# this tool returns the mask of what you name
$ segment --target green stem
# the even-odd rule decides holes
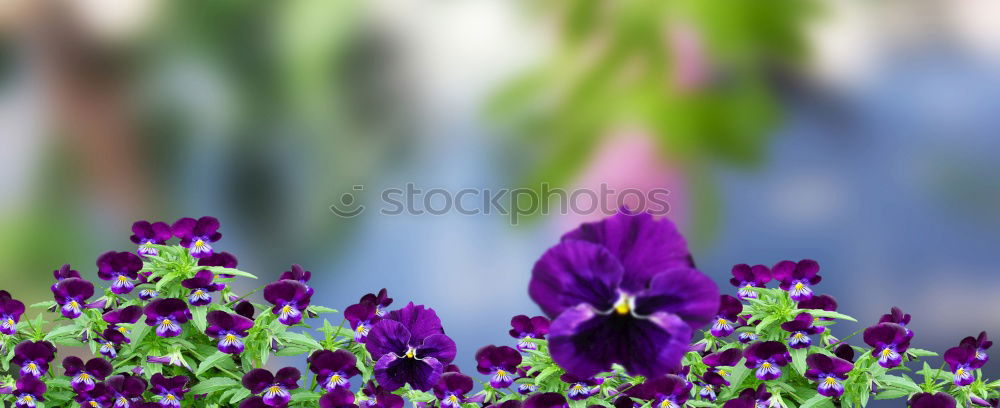
[[[232,301],[227,304],[228,307],[231,307],[235,304],[243,300],[249,296],[261,290],[267,286],[267,284],[266,284],[259,287]]]

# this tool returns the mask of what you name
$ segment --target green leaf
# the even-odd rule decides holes
[[[251,392],[247,389],[242,387],[234,392],[233,396],[229,399],[230,404],[235,404],[245,399],[250,396]]]
[[[233,379],[225,377],[215,377],[203,380],[202,380],[192,387],[190,391],[193,395],[205,394],[234,387],[242,387],[241,383]]]
[[[931,351],[922,349],[914,348],[909,348],[906,353],[916,357],[930,357],[937,356],[938,353]]]
[[[322,349],[322,345],[310,336],[301,333],[291,332],[285,332],[282,337],[284,342],[295,344],[303,346],[308,349],[313,350],[317,350]]]
[[[912,393],[919,392],[921,391],[920,387],[909,377],[904,374],[900,376],[886,375],[876,379],[885,386],[906,390]]]
[[[799,408],[814,408],[829,407],[833,407],[833,404],[830,398],[819,394],[818,394],[802,403]]]
[[[854,318],[847,315],[832,311],[819,310],[807,309],[812,316],[817,317],[825,317],[856,322],[858,321]]]
[[[331,313],[335,313],[339,312],[335,309],[334,309],[327,307],[315,305],[311,305],[307,307],[307,310],[317,314]]]
[[[196,327],[199,332],[204,333],[207,327],[207,323],[206,318],[208,311],[206,307],[202,306],[195,306],[188,308],[191,310],[192,318],[191,323]]]
[[[211,266],[207,268],[211,271],[216,274],[225,274],[250,278],[257,279],[257,276],[234,268],[228,268],[216,266]]]
[[[72,338],[77,336],[81,332],[81,328],[75,325],[71,325],[67,326],[61,326],[57,327],[51,331],[45,336],[44,340],[54,341],[58,339],[68,338]]]
[[[791,349],[790,352],[792,359],[792,366],[800,375],[804,375],[807,368],[806,359],[807,349],[804,348],[800,349]]]
[[[212,368],[216,366],[225,359],[230,357],[231,355],[217,351],[215,353],[209,356],[202,361],[195,372],[196,375],[199,375]]]

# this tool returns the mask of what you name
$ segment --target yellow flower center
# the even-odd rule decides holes
[[[717,324],[720,325],[724,325],[728,324],[728,321],[725,319],[720,318],[720,319],[717,320]]]
[[[166,399],[172,401],[176,399],[176,397],[172,394],[168,394],[166,397]]]
[[[449,397],[449,401],[453,404],[457,404],[458,403],[458,399],[457,396],[453,395]]]
[[[631,309],[630,301],[631,303],[631,297],[623,294],[619,299],[614,306],[614,312],[620,315],[625,315],[630,313]]]
[[[729,374],[728,372],[722,369],[719,369],[715,372],[721,376],[728,376]]]
[[[795,288],[795,289],[800,291],[804,289],[805,285],[804,284],[800,282],[801,283],[796,283]]]
[[[11,318],[10,317],[7,321],[8,325],[14,325],[17,323]]]
[[[225,340],[228,342],[235,342],[236,340],[236,336],[233,334],[228,334],[225,336]]]
[[[128,279],[127,277],[123,275],[119,275],[118,280],[118,281],[123,283],[128,281]]]
[[[760,366],[765,369],[770,369],[772,365],[771,364],[770,362],[765,362]]]
[[[887,357],[892,354],[892,350],[891,350],[887,348],[881,352],[882,356]]]
[[[195,241],[194,246],[200,248],[204,246],[205,244],[206,243],[202,240],[200,239]]]
[[[965,374],[965,370],[964,368],[960,368],[956,370],[955,375],[958,376],[962,376]]]
[[[27,369],[33,371],[37,369],[37,365],[34,363],[30,363],[27,365]]]
[[[86,373],[81,373],[79,377],[80,379],[85,381],[86,380],[90,379],[90,375]]]
[[[406,358],[414,358],[415,356],[415,350],[411,348],[406,353]]]
[[[286,305],[282,307],[282,313],[288,314],[291,313],[292,308],[290,305]]]
[[[281,389],[281,388],[275,385],[269,388],[269,392],[274,393],[280,393]]]
[[[196,290],[195,293],[196,296],[200,296],[204,295],[204,291],[200,290]]]
[[[118,329],[118,331],[124,334],[125,333],[127,333],[127,328],[120,326],[116,329]]]
[[[674,407],[674,403],[672,401],[668,400],[664,400],[660,405],[661,408],[670,408]]]
[[[359,324],[357,328],[356,327],[356,331],[360,333],[364,331],[365,330],[365,326],[363,324]]]
[[[95,401],[90,401],[89,404],[92,407],[99,407],[98,403]]]
[[[164,319],[161,323],[162,326],[168,326],[172,325],[172,321],[169,319]]]
[[[827,386],[832,386],[836,384],[837,382],[837,380],[835,378],[831,377],[827,377],[824,381]]]

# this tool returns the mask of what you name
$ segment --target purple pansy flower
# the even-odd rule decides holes
[[[20,367],[20,375],[23,377],[31,377],[38,378],[44,375],[48,372],[50,362],[54,360],[55,356],[56,348],[53,344],[47,341],[30,341],[26,340],[18,344],[14,349],[14,355],[11,362]]]
[[[273,304],[272,312],[278,316],[278,320],[283,324],[288,325],[293,325],[302,321],[302,311],[308,307],[311,297],[307,286],[299,282],[291,280],[280,280],[267,285],[264,290],[264,298],[269,302]]]
[[[349,322],[354,332],[354,340],[360,343],[365,343],[371,327],[381,319],[378,314],[377,306],[372,301],[364,301],[347,307],[344,312],[344,316]]]
[[[516,315],[511,320],[512,329],[509,330],[510,336],[519,340],[517,347],[518,351],[537,350],[537,344],[525,340],[530,339],[544,339],[546,334],[549,332],[550,322],[548,318],[541,316],[529,317],[525,315]]]
[[[111,281],[111,289],[113,293],[120,294],[126,294],[131,292],[135,286],[134,280],[139,278],[138,272],[142,269],[143,265],[142,261],[136,253],[128,252],[120,252],[110,251],[103,254],[97,259],[98,275],[99,278],[106,281]]]
[[[57,283],[65,279],[72,278],[82,278],[79,272],[71,268],[70,264],[64,264],[58,269],[53,271],[53,275],[57,282],[53,284],[51,288],[54,290]]]
[[[213,217],[205,216],[196,220],[192,218],[181,218],[171,226],[172,234],[180,239],[180,245],[188,249],[193,257],[197,258],[201,258],[209,256],[214,252],[211,244],[221,239],[222,235],[218,230],[220,225],[218,220]]]
[[[392,304],[393,298],[388,297],[386,288],[382,288],[377,294],[369,293],[365,295],[360,299],[359,303],[370,302],[376,306],[376,315],[381,317],[385,315],[385,308]]]
[[[147,381],[140,376],[126,375],[115,375],[108,378],[105,382],[108,387],[108,393],[113,401],[113,408],[133,408],[136,402],[141,402],[143,393],[147,387]]]
[[[190,390],[185,388],[189,380],[188,376],[180,376],[166,377],[160,373],[156,373],[150,378],[151,392],[159,397],[158,403],[165,408],[180,408],[180,401],[184,399],[184,394]]]
[[[404,404],[403,398],[378,385],[370,380],[361,390],[366,399],[361,402],[361,405],[367,408],[402,408]]]
[[[109,388],[105,383],[98,383],[91,389],[84,391],[77,392],[74,398],[81,408],[98,408],[108,406],[112,401]]]
[[[855,353],[853,347],[846,343],[842,343],[834,349],[834,355],[842,359],[850,362],[854,362]]]
[[[82,309],[86,307],[86,303],[94,293],[94,287],[91,282],[78,278],[68,278],[58,282],[52,290],[55,300],[61,307],[61,312],[63,316],[71,319],[79,317],[82,313]]]
[[[190,290],[188,297],[188,302],[193,306],[202,306],[212,303],[212,297],[211,293],[221,289],[217,284],[213,283],[214,275],[210,270],[202,269],[195,274],[192,278],[182,280],[181,285]]]
[[[722,408],[766,408],[772,406],[770,403],[771,394],[767,392],[765,384],[760,384],[756,389],[752,388],[748,388],[741,391],[737,398],[727,401]]]
[[[730,279],[730,283],[738,289],[737,294],[740,299],[753,299],[758,297],[757,292],[752,288],[764,288],[772,278],[770,269],[764,265],[756,265],[752,266],[745,264],[739,264],[732,267],[732,272],[733,278]]]
[[[158,255],[158,250],[151,245],[164,245],[173,235],[170,226],[164,222],[159,222],[151,223],[144,220],[135,222],[132,226],[133,235],[129,238],[133,243],[138,245],[137,254],[143,256],[154,256]]]
[[[515,349],[505,346],[497,346],[489,345],[483,347],[478,350],[475,356],[477,363],[477,371],[482,374],[490,376],[490,385],[494,388],[508,388],[513,382],[515,373],[522,360],[521,354]]]
[[[986,332],[982,330],[977,337],[968,336],[961,340],[961,345],[969,347],[976,351],[975,360],[973,363],[973,368],[981,368],[990,359],[986,352],[992,345],[992,341],[989,340]]]
[[[723,294],[720,297],[719,309],[714,322],[710,330],[711,334],[716,337],[726,337],[733,333],[743,307],[742,303],[737,299],[731,296]]]
[[[128,332],[127,328],[119,325],[124,323],[129,324],[135,324],[143,314],[143,309],[139,306],[134,305],[110,311],[103,314],[103,320],[108,323],[108,328],[116,330],[126,335]]]
[[[146,317],[145,323],[150,326],[155,327],[156,334],[161,337],[174,337],[180,334],[182,330],[181,324],[185,323],[193,317],[186,303],[180,299],[172,298],[156,299],[151,302],[145,307],[144,312]]]
[[[293,264],[290,269],[290,270],[282,272],[279,276],[278,280],[290,280],[299,282],[308,287],[308,295],[310,296],[314,293],[314,289],[308,286],[308,283],[311,278],[312,274],[310,271],[305,270],[298,264]]]
[[[806,358],[806,362],[809,368],[804,374],[805,377],[819,383],[817,390],[819,394],[830,397],[838,397],[844,394],[844,387],[842,382],[848,378],[848,374],[853,368],[853,364],[849,361],[836,357],[832,357],[822,354],[811,354]]]
[[[571,400],[584,400],[600,391],[598,386],[604,381],[591,377],[578,377],[568,373],[563,375],[559,378],[566,383],[570,385],[566,393]]]
[[[350,352],[343,350],[329,351],[331,350],[320,350],[313,353],[307,360],[309,368],[317,377],[317,381],[322,387],[328,391],[332,391],[339,388],[346,389],[350,387],[350,378],[360,373],[356,365],[356,357]]]
[[[773,267],[771,271],[774,278],[780,281],[779,287],[783,290],[788,291],[792,300],[797,301],[802,301],[810,299],[813,295],[813,291],[811,287],[821,282],[821,276],[818,275],[819,267],[818,263],[808,259],[797,262],[789,261],[784,261],[780,262]]]
[[[218,339],[217,347],[219,351],[228,354],[240,354],[244,349],[244,345],[242,341],[248,334],[248,330],[253,326],[254,322],[246,317],[236,314],[227,313],[223,311],[216,310],[210,312],[206,315],[206,319],[208,326],[205,331],[206,335],[213,338]]]
[[[72,377],[71,382],[71,386],[75,391],[80,392],[91,390],[99,381],[103,381],[106,377],[112,373],[113,368],[110,362],[101,358],[95,358],[88,360],[85,364],[79,357],[73,356],[69,356],[64,359],[62,363],[65,370],[65,375]]]
[[[450,372],[442,375],[439,381],[435,385],[433,389],[435,395],[440,403],[441,407],[452,408],[461,408],[461,404],[465,401],[465,394],[471,391],[473,387],[473,378],[457,372]]]
[[[254,369],[248,372],[243,376],[242,380],[243,386],[250,390],[252,394],[261,394],[262,400],[266,405],[277,407],[283,407],[288,403],[291,397],[290,391],[299,388],[298,381],[301,375],[298,369],[291,367],[286,367],[281,369],[274,375],[269,371],[265,369]]]
[[[879,365],[886,368],[892,368],[898,366],[902,361],[902,356],[909,347],[910,339],[904,327],[894,323],[879,323],[864,330],[863,339],[869,346],[873,347],[872,355],[878,359]]]
[[[728,349],[709,354],[702,358],[702,362],[709,367],[710,370],[724,377],[730,376],[730,372],[718,367],[735,367],[743,356],[743,352],[738,348],[730,348]]]
[[[103,331],[100,337],[94,339],[100,344],[99,353],[113,360],[117,356],[118,346],[119,346],[130,341],[121,331],[110,328]]]
[[[943,356],[944,361],[948,363],[952,372],[955,385],[960,386],[965,386],[970,384],[975,381],[974,371],[978,368],[974,366],[976,363],[976,349],[965,344],[948,349]]]
[[[553,321],[549,332],[549,348],[554,361],[573,375],[588,377],[609,369],[618,362],[631,374],[655,377],[677,367],[690,342],[694,330],[708,323],[718,310],[719,291],[710,278],[693,268],[684,240],[669,219],[654,220],[649,213],[633,215],[624,209],[619,213],[598,223],[586,223],[563,236],[561,242],[547,251],[534,266],[529,287],[530,296]]]
[[[255,310],[253,304],[248,301],[242,301],[233,308],[236,313],[242,316],[252,320],[254,319]]]
[[[938,392],[933,394],[929,393],[919,393],[912,395],[908,401],[908,406],[912,408],[955,408],[957,404],[956,400],[950,395],[944,392]]]
[[[776,341],[768,341],[751,344],[743,353],[746,359],[745,366],[756,370],[755,374],[757,378],[764,381],[776,379],[781,376],[781,367],[785,366],[791,359],[787,348],[783,343]]]
[[[411,302],[406,307],[389,313],[373,327],[367,338],[366,347],[376,361],[374,373],[379,383],[388,390],[393,391],[408,383],[412,388],[423,391],[430,390],[440,377],[445,365],[452,362],[456,354],[456,345],[444,332],[439,319],[434,310],[420,306],[416,306]]]
[[[548,392],[544,393],[537,393],[527,398],[522,405],[523,408],[568,408],[568,403],[566,399],[562,394],[553,392]]]
[[[526,395],[533,393],[538,390],[538,386],[534,384],[533,379],[538,373],[536,372],[529,375],[528,372],[532,368],[529,366],[520,366],[517,371],[519,375],[518,379],[525,379],[529,380],[518,384],[518,388],[517,390],[519,394]]]
[[[16,398],[14,407],[19,408],[34,408],[39,401],[44,402],[43,396],[47,389],[46,384],[40,380],[34,377],[22,377],[16,381],[15,389],[13,392],[14,397]]]
[[[337,389],[323,395],[318,402],[319,408],[357,408],[358,405],[354,403],[355,398],[353,393],[346,389]]]
[[[4,291],[0,291],[0,333],[7,335],[14,335],[17,331],[17,324],[21,316],[25,312],[25,307],[22,302],[12,298],[8,292]]]
[[[811,340],[810,335],[817,334],[823,331],[823,327],[813,326],[815,321],[812,315],[808,313],[801,313],[796,316],[794,320],[780,324],[782,329],[791,333],[788,339],[789,346],[793,349],[808,348],[811,344]]]
[[[678,408],[683,406],[689,397],[693,385],[680,376],[672,374],[668,374],[663,376],[647,380],[641,384],[627,391],[626,394],[632,397],[653,402],[652,406],[663,408]]]
[[[800,301],[797,305],[799,309],[807,309],[829,311],[837,311],[838,305],[835,298],[829,295],[823,294],[825,295],[817,295],[807,300]],[[833,318],[823,317],[819,317],[820,320],[834,320]]]
[[[214,252],[210,255],[198,259],[198,266],[214,266],[226,268],[236,268],[238,265],[238,261],[235,256],[228,252],[223,251],[221,252]],[[235,275],[227,274],[219,274],[218,277],[227,278],[231,278]],[[223,286],[225,284],[218,284]]]
[[[907,339],[911,339],[913,336],[913,332],[907,327],[911,319],[911,315],[903,312],[897,307],[891,307],[890,313],[882,315],[879,320],[879,323],[895,323],[904,328],[906,333]]]
[[[701,377],[700,381],[696,381],[695,383],[699,388],[699,396],[703,399],[709,401],[715,401],[717,398],[717,393],[721,387],[731,385],[724,377],[717,373],[713,372],[707,372]]]

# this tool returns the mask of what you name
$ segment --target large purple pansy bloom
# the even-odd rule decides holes
[[[319,408],[356,408],[359,406],[354,403],[355,398],[353,393],[346,389],[337,389],[323,395],[318,402]]]
[[[561,243],[549,249],[534,266],[529,287],[530,296],[553,321],[550,330],[549,346],[553,359],[568,372],[581,377],[588,377],[609,369],[618,362],[631,374],[656,377],[676,368],[687,349],[694,330],[710,322],[718,310],[719,292],[711,279],[693,268],[684,240],[669,219],[655,220],[647,213],[633,215],[625,210],[598,223],[587,223],[563,236]]]
[[[912,408],[955,408],[957,404],[956,400],[950,395],[944,392],[938,392],[933,394],[929,393],[919,393],[912,395],[908,401],[908,406]]]
[[[280,280],[267,285],[264,290],[264,298],[269,302],[273,304],[272,312],[278,316],[278,320],[283,324],[288,325],[293,325],[302,321],[302,311],[308,307],[311,299],[309,292],[310,288],[300,282],[291,280]]]
[[[970,347],[976,351],[975,360],[973,363],[973,368],[981,368],[990,359],[986,352],[992,345],[992,341],[989,340],[986,332],[982,330],[977,337],[968,336],[961,340],[960,344],[963,346]]]
[[[350,378],[360,373],[356,365],[356,357],[350,352],[343,350],[329,351],[331,350],[320,350],[313,353],[307,360],[309,368],[317,377],[317,381],[325,390],[332,391],[339,388],[350,388]]]
[[[126,335],[128,332],[127,328],[119,325],[124,323],[129,324],[135,324],[143,314],[142,307],[134,305],[110,311],[103,314],[103,320],[108,323],[108,328],[116,330]]]
[[[511,328],[509,331],[509,335],[514,338],[519,340],[516,348],[520,351],[534,350],[538,348],[535,343],[525,340],[530,339],[544,339],[546,334],[548,334],[551,322],[548,318],[541,316],[529,317],[525,315],[516,315],[511,320]]]
[[[977,368],[972,365],[976,364],[976,348],[964,344],[949,349],[943,354],[943,359],[949,364],[955,385],[960,386],[965,386],[970,384],[975,381],[974,371]]]
[[[17,331],[17,324],[21,316],[25,312],[25,307],[22,302],[12,298],[7,291],[0,291],[0,333],[7,335],[14,335]]]
[[[369,293],[365,295],[360,299],[359,303],[370,302],[374,304],[376,308],[376,314],[381,317],[385,315],[385,308],[392,304],[393,298],[388,297],[386,288],[382,288],[377,294]]]
[[[47,389],[46,384],[37,378],[31,377],[21,377],[16,383],[13,394],[16,399],[14,407],[19,408],[34,408],[39,401],[44,402],[43,396]]]
[[[881,316],[878,322],[881,323],[895,323],[904,328],[908,339],[913,338],[913,332],[907,327],[911,319],[911,315],[903,312],[899,307],[892,307],[889,313]]]
[[[47,341],[29,341],[25,340],[14,347],[14,356],[10,362],[20,367],[20,375],[23,377],[31,377],[38,378],[44,375],[48,372],[50,362],[54,360],[55,356],[56,348],[53,344]]]
[[[180,401],[184,399],[184,395],[190,390],[186,386],[189,380],[188,376],[180,376],[166,377],[160,373],[156,373],[150,378],[151,391],[159,397],[158,403],[165,408],[180,408]]]
[[[218,339],[217,347],[219,351],[228,354],[240,354],[244,349],[244,345],[242,341],[248,334],[248,330],[253,326],[254,322],[246,317],[236,314],[232,314],[217,310],[209,312],[206,316],[208,326],[205,331],[208,336],[214,338]]]
[[[465,401],[465,394],[471,391],[473,387],[473,378],[457,372],[450,372],[442,375],[440,379],[434,387],[434,393],[440,402],[441,407],[450,408],[461,408],[461,404]]]
[[[69,356],[64,359],[62,363],[66,376],[72,377],[71,382],[71,386],[75,391],[80,392],[91,390],[99,381],[103,381],[106,377],[112,373],[113,368],[110,362],[101,358],[95,358],[88,360],[85,364],[79,357],[73,356]]]
[[[109,393],[114,402],[114,408],[132,408],[136,402],[140,402],[143,394],[147,387],[147,381],[140,376],[126,375],[115,375],[108,378],[105,383],[109,389]]]
[[[366,342],[366,347],[376,361],[374,372],[376,378],[381,385],[392,392],[408,383],[415,389],[423,391],[430,390],[437,382],[444,370],[444,365],[453,361],[456,354],[456,345],[444,332],[438,317],[433,310],[422,306],[416,306],[411,302],[406,307],[389,313],[371,329]]]
[[[91,282],[78,278],[68,278],[58,282],[52,290],[55,300],[61,307],[61,312],[63,316],[71,319],[79,317],[82,313],[82,309],[86,306],[88,299],[94,295],[94,287]]]
[[[714,337],[724,337],[728,336],[734,332],[736,324],[743,307],[742,303],[737,299],[729,295],[722,294],[720,298],[719,310],[715,318],[715,321],[711,327],[710,332]]]
[[[186,303],[180,299],[172,298],[156,299],[151,302],[145,307],[144,312],[146,317],[145,322],[148,326],[155,327],[156,334],[161,337],[174,337],[180,334],[182,329],[181,324],[185,323],[193,317]]]
[[[143,256],[154,256],[158,255],[158,250],[151,245],[164,245],[173,235],[170,226],[164,222],[159,222],[151,223],[144,220],[133,223],[132,228],[133,235],[129,238],[134,244],[138,245],[137,254]]]
[[[731,272],[733,276],[730,280],[731,285],[739,289],[737,293],[740,299],[753,299],[758,297],[757,292],[752,288],[764,288],[768,282],[773,278],[770,269],[764,265],[756,265],[752,266],[745,264],[738,264],[733,267]]]
[[[652,406],[663,408],[678,408],[683,406],[689,397],[693,384],[687,381],[683,377],[673,374],[668,374],[663,376],[647,380],[641,384],[627,391],[626,394],[642,400],[653,401]]]
[[[809,300],[813,295],[813,291],[811,287],[821,282],[821,276],[818,275],[819,267],[818,263],[808,259],[797,262],[789,261],[782,261],[775,265],[771,271],[774,278],[780,281],[779,287],[783,290],[788,291],[792,300],[797,301]]]
[[[793,320],[781,324],[781,328],[786,331],[791,333],[788,339],[789,346],[794,349],[806,348],[810,346],[812,341],[809,335],[817,334],[823,331],[823,327],[813,326],[815,320],[811,314],[807,313],[800,313]]]
[[[286,406],[291,397],[290,391],[299,388],[298,381],[301,375],[298,369],[291,367],[286,367],[281,369],[274,375],[269,371],[265,369],[254,369],[246,373],[242,378],[242,382],[245,387],[250,390],[252,394],[261,394],[262,401],[269,406],[280,407]]]
[[[128,252],[120,252],[110,251],[103,254],[97,259],[98,275],[99,278],[106,281],[111,281],[111,289],[113,293],[120,294],[125,294],[129,293],[134,289],[135,285],[134,281],[139,278],[138,272],[142,269],[143,265],[142,261],[136,253]]]
[[[848,374],[853,368],[853,364],[849,361],[836,357],[832,357],[822,354],[811,354],[806,358],[806,362],[809,368],[804,374],[805,377],[819,383],[817,389],[819,394],[830,397],[840,397],[844,392],[844,387],[842,382],[848,378]]]
[[[221,239],[222,234],[218,232],[220,225],[218,220],[213,217],[205,216],[196,220],[192,218],[181,218],[171,226],[172,234],[180,239],[180,245],[188,249],[193,257],[197,258],[201,258],[209,256],[213,253],[213,248],[211,244]]]
[[[898,366],[902,361],[902,356],[908,348],[910,343],[910,339],[904,327],[894,323],[879,323],[866,329],[863,334],[864,341],[873,348],[872,355],[878,359],[879,365],[886,368],[892,368]]]
[[[213,282],[214,276],[212,272],[206,269],[202,269],[195,274],[192,278],[186,279],[181,281],[181,285],[190,290],[188,297],[188,302],[193,306],[203,306],[212,303],[212,293],[222,288]]]
[[[513,382],[515,373],[522,360],[521,354],[516,350],[510,347],[489,345],[483,347],[478,350],[475,356],[477,363],[477,371],[482,374],[490,376],[490,385],[494,388],[508,388]]]
[[[349,322],[354,332],[354,340],[360,343],[365,343],[369,332],[372,326],[382,318],[378,315],[377,306],[371,301],[364,301],[347,307],[344,312],[344,316]]]
[[[53,275],[57,282],[53,284],[51,288],[54,290],[57,283],[65,279],[72,278],[82,278],[78,271],[71,268],[70,264],[64,264],[58,269],[53,271]]]
[[[757,370],[755,374],[757,378],[764,381],[778,379],[781,375],[781,367],[785,366],[791,359],[787,348],[783,343],[775,341],[768,341],[751,344],[744,352],[745,360],[745,367]]]
[[[545,393],[537,393],[527,398],[522,405],[523,408],[568,408],[568,402],[562,394],[553,392],[547,392]]]

